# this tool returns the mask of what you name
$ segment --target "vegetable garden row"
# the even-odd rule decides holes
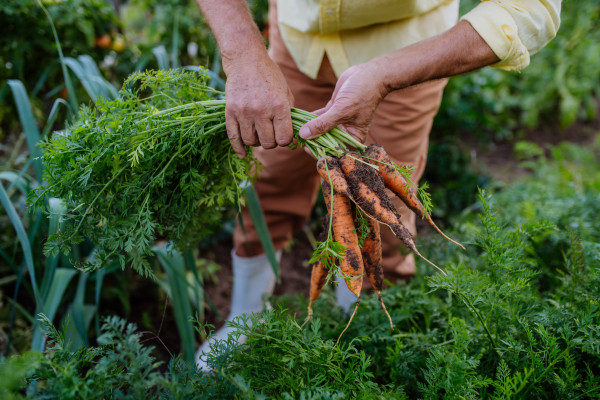
[[[0,84],[0,101],[17,109],[19,139],[6,145],[12,151],[0,172],[3,234],[0,250],[0,346],[5,357],[0,358],[0,395],[4,398],[281,398],[288,399],[399,398],[447,399],[600,398],[600,208],[600,139],[588,134],[585,148],[566,143],[551,147],[520,140],[514,149],[526,176],[504,186],[494,182],[478,194],[476,178],[450,189],[475,170],[463,162],[460,175],[432,187],[432,195],[410,183],[411,169],[393,164],[379,145],[363,146],[339,128],[308,142],[297,137],[292,146],[306,148],[315,156],[327,212],[306,275],[312,272],[309,297],[287,294],[269,299],[274,309],[233,321],[237,329],[227,340],[214,343],[208,359],[212,372],[195,370],[193,350],[214,328],[205,321],[219,315],[206,289],[213,278],[202,257],[217,233],[226,231],[242,205],[248,205],[258,230],[266,233],[257,198],[251,184],[259,167],[249,147],[245,159],[234,155],[225,132],[223,86],[217,59],[212,70],[191,66],[180,68],[181,24],[190,24],[184,18],[172,20],[172,37],[139,58],[137,66],[156,61],[159,69],[132,73],[117,93],[118,76],[87,55],[62,54],[62,39],[52,23],[59,5],[43,1],[26,5],[37,9],[53,36],[58,56],[32,88],[22,76]],[[449,116],[465,123],[499,135],[540,121],[530,106],[509,104],[511,90],[530,90],[530,100],[559,111],[562,126],[587,118],[593,121],[594,86],[600,82],[600,68],[592,56],[600,7],[584,2],[579,10],[567,10],[557,45],[567,60],[588,60],[588,70],[577,79],[563,75],[581,66],[561,64],[547,89],[535,89],[526,76],[519,85],[486,71],[454,80],[448,92],[434,131],[452,130]],[[420,258],[417,278],[398,286],[384,284],[378,226],[376,220],[387,226]],[[128,288],[120,287],[137,279],[149,280],[160,288],[148,304],[159,304],[134,324],[127,323]],[[384,188],[401,198],[435,233],[414,239],[404,228]],[[350,315],[336,306],[330,278],[337,272],[359,300]],[[291,109],[295,132],[314,115],[303,110]],[[277,275],[279,270],[268,234],[260,236]],[[557,61],[546,55],[539,66],[541,82]],[[48,82],[57,83],[42,102],[35,96]],[[180,349],[161,340],[165,332],[180,339]],[[0,112],[0,126],[13,132],[15,125]],[[12,3],[0,8],[2,15],[23,11]],[[370,280],[375,293],[361,293],[362,279]],[[126,36],[97,32],[102,41]],[[187,3],[174,1],[160,7],[187,7]],[[125,311],[114,317],[116,297]],[[40,131],[40,108],[48,111]],[[580,129],[598,129],[592,121]],[[167,314],[175,324],[163,326]],[[241,346],[236,339],[243,335],[248,340]]]

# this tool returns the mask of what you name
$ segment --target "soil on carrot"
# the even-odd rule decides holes
[[[394,214],[398,219],[399,223],[389,225],[396,236],[408,245],[412,241],[412,237],[409,232],[402,224],[398,213],[393,203],[386,193],[383,180],[379,174],[373,169],[361,162],[356,162],[356,167],[351,172],[347,178],[348,185],[356,200],[360,206],[367,214],[376,215],[375,205],[376,199],[366,200],[359,196],[361,185],[367,186],[367,194],[374,192],[376,196],[380,201],[380,205]],[[354,157],[359,157],[356,153]]]
[[[349,187],[355,198],[360,204],[361,208],[369,214],[375,215],[374,201],[366,201],[358,196],[361,182],[366,185],[368,189],[375,193],[375,195],[381,200],[381,206],[393,212],[399,220],[400,217],[393,203],[386,194],[383,180],[379,174],[373,169],[361,162],[356,162],[356,167],[349,175],[347,179]],[[360,156],[354,153],[353,156],[358,158]]]

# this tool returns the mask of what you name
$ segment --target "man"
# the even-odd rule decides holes
[[[244,145],[261,146],[254,152],[264,167],[256,186],[271,235],[278,255],[309,216],[318,191],[319,181],[314,160],[304,152],[283,147],[292,141],[291,106],[315,112],[321,116],[301,127],[300,136],[313,139],[340,124],[361,143],[382,143],[395,163],[417,167],[412,178],[417,183],[425,168],[429,133],[448,77],[478,69],[488,65],[507,70],[521,70],[529,64],[529,57],[550,41],[556,34],[560,21],[561,0],[485,0],[458,22],[458,0],[271,0],[269,12],[269,52],[265,47],[244,0],[197,0],[201,10],[212,30],[221,51],[226,81],[226,116],[227,132],[234,150],[242,158],[245,154]],[[262,308],[262,295],[272,293],[276,281],[248,214],[244,209],[243,214],[246,235],[237,227],[234,236],[233,267],[234,281],[230,319],[245,313],[259,312]],[[385,276],[393,281],[414,275],[416,271],[412,254],[404,256],[399,252],[400,244],[390,231],[381,229]],[[404,224],[415,235],[415,216],[394,196]],[[337,287],[338,304],[347,308],[354,299],[343,283]],[[225,327],[217,332],[216,338],[224,338],[230,330]],[[206,341],[198,352],[210,350]]]

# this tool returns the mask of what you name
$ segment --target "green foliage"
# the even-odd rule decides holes
[[[99,267],[117,255],[123,267],[127,261],[122,251],[129,253],[133,268],[146,275],[151,275],[146,259],[157,235],[170,238],[180,248],[186,248],[197,239],[207,235],[220,221],[223,206],[239,200],[241,196],[240,182],[252,178],[255,170],[251,170],[253,156],[240,159],[234,154],[224,130],[224,101],[206,101],[212,89],[206,88],[204,79],[191,72],[158,71],[132,75],[120,93],[122,98],[112,101],[98,100],[95,110],[81,107],[79,119],[64,132],[55,134],[43,144],[47,186],[39,188],[29,199],[39,208],[48,193],[64,200],[68,210],[65,229],[50,237],[45,247],[48,254],[69,253],[71,245],[81,242],[85,235],[98,245],[94,264]],[[126,88],[138,80],[142,83],[141,89],[151,88],[152,96],[140,100],[137,93]],[[89,270],[96,267],[86,264],[79,267]]]
[[[318,322],[311,330],[303,331],[295,320],[282,311],[273,311],[238,319],[232,323],[237,329],[227,340],[214,342],[207,362],[215,371],[211,373],[196,370],[176,357],[170,362],[166,374],[159,373],[159,364],[150,355],[152,348],[142,346],[136,326],[116,317],[107,318],[103,325],[98,347],[68,351],[64,335],[67,325],[59,332],[42,313],[39,320],[53,347],[45,353],[27,353],[0,363],[0,393],[5,398],[27,391],[28,398],[58,399],[82,398],[133,399],[149,398],[166,399],[184,398],[193,399],[235,398],[263,399],[267,398],[334,399],[358,398],[365,399],[378,399],[384,392],[386,399],[405,399],[402,393],[394,393],[372,381],[372,376],[368,371],[369,357],[351,345],[346,349],[336,348],[332,340],[323,340],[318,334]],[[248,335],[248,340],[244,346],[236,342],[240,335]]]
[[[589,120],[595,118],[597,107],[596,98],[600,92],[600,6],[596,0],[584,0],[576,2],[563,2],[560,27],[556,37],[543,50],[531,56],[531,64],[520,73],[508,72],[487,67],[474,73],[450,79],[439,113],[435,120],[433,131],[450,136],[467,131],[477,134],[483,139],[502,139],[512,136],[515,130],[525,127],[533,128],[544,122],[559,123],[563,128],[572,124],[578,119]],[[477,5],[478,0],[461,1],[461,13],[465,13]]]
[[[481,191],[479,221],[463,221],[469,227],[474,245],[464,252],[434,236],[426,245],[434,263],[445,266],[448,276],[433,274],[430,266],[407,285],[392,286],[381,294],[396,328],[392,331],[376,296],[363,295],[359,310],[340,347],[332,345],[346,325],[348,315],[337,306],[328,286],[314,305],[315,324],[297,325],[306,318],[307,300],[298,295],[272,299],[275,310],[232,321],[235,330],[227,340],[214,342],[206,360],[214,371],[208,374],[195,371],[176,357],[162,375],[141,345],[133,327],[128,327],[122,320],[111,318],[105,324],[99,347],[69,353],[65,351],[65,338],[44,323],[49,338],[57,344],[44,356],[29,353],[6,361],[0,368],[0,381],[6,396],[23,394],[29,386],[29,397],[52,398],[84,397],[127,398],[155,397],[160,398],[236,398],[329,399],[363,398],[434,399],[600,399],[600,257],[597,201],[600,189],[596,155],[591,151],[563,144],[552,149],[550,160],[527,144],[520,144],[524,154],[535,158],[524,161],[535,173],[492,197]],[[574,205],[582,201],[592,208],[586,214]],[[542,250],[551,242],[559,248],[549,255]],[[40,381],[38,392],[32,391],[31,379]],[[247,336],[245,344],[237,344],[239,336]],[[541,222],[539,216],[548,216],[551,222]],[[576,221],[566,229],[562,221]],[[202,335],[208,327],[198,328]]]
[[[430,184],[432,201],[435,206],[432,212],[433,217],[438,221],[442,219],[448,225],[454,223],[455,217],[476,202],[477,187],[484,187],[490,182],[490,178],[481,172],[474,166],[470,155],[463,148],[459,140],[455,137],[446,137],[439,140],[433,140],[428,149],[427,165],[422,179]]]
[[[28,83],[26,85],[30,91],[44,71],[40,66],[45,67],[55,62],[57,51],[50,25],[38,4],[37,0],[5,0],[0,7],[0,22],[6,31],[0,38],[0,82],[9,79],[19,79]],[[109,52],[105,49],[95,46],[94,39],[104,34],[109,34],[120,26],[114,7],[102,0],[79,0],[61,1],[43,0],[42,4],[46,7],[55,23],[66,56],[89,54],[96,59],[102,59]],[[62,81],[60,75],[55,77]]]
[[[376,381],[383,384],[391,382],[404,390],[410,398],[443,399],[469,398],[517,399],[600,398],[600,306],[600,260],[598,216],[598,195],[600,191],[597,157],[592,151],[564,144],[551,149],[552,159],[541,157],[539,151],[528,151],[538,159],[523,161],[534,170],[534,174],[502,190],[492,198],[482,194],[480,222],[463,221],[464,227],[472,232],[474,245],[465,253],[435,237],[425,246],[434,263],[445,266],[448,276],[438,274],[425,278],[418,276],[408,284],[391,287],[383,293],[383,299],[398,331],[391,332],[376,296],[363,296],[359,310],[345,337],[367,337],[356,346],[372,357],[370,369]],[[314,305],[314,316],[321,318],[323,337],[335,339],[344,328],[348,317],[336,307],[334,297],[325,293]],[[278,304],[295,310],[300,321],[305,315],[306,299],[285,297],[277,300]],[[541,222],[545,216],[550,222]]]

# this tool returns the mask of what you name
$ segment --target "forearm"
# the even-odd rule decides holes
[[[228,70],[231,66],[252,58],[261,57],[268,57],[265,46],[259,31],[251,15],[247,4],[245,0],[196,0],[204,17],[208,23],[219,47],[222,56],[224,71],[228,76]]]
[[[369,63],[380,74],[386,93],[431,80],[457,75],[475,70],[499,61],[498,57],[468,22],[462,21],[451,29],[441,34],[406,47],[397,51],[380,56]]]

